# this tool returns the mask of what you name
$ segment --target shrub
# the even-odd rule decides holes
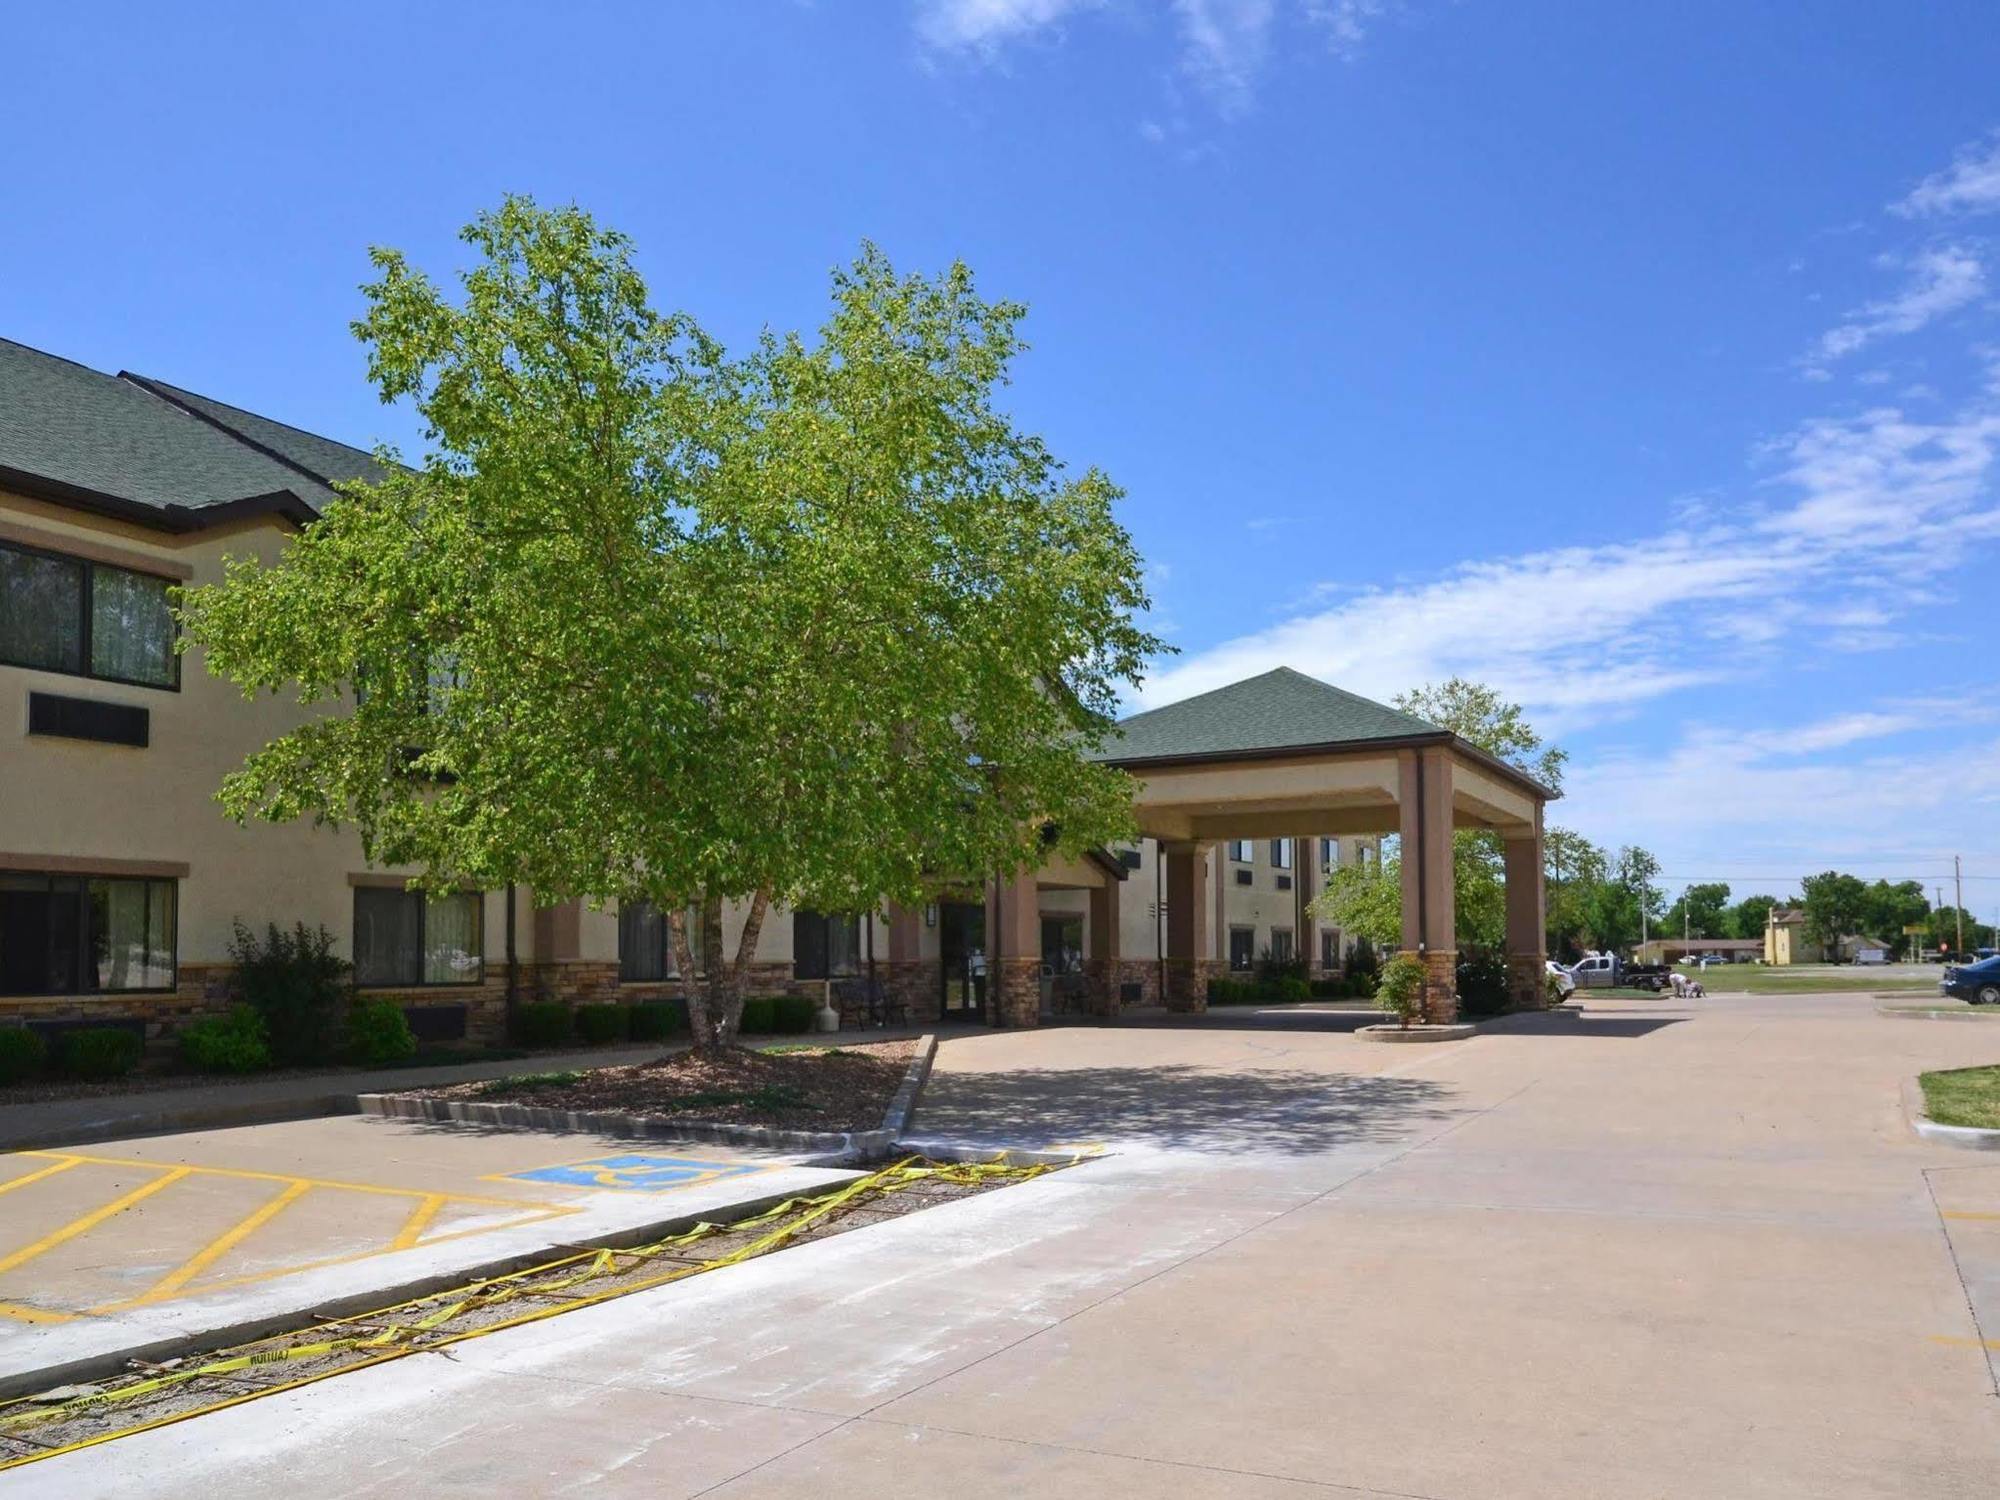
[[[1566,999],[1563,988],[1556,975],[1545,970],[1543,975],[1545,1004],[1548,1008],[1555,1008],[1564,1004]]]
[[[603,1046],[625,1040],[631,1033],[631,1012],[628,1007],[607,1003],[580,1005],[574,1012],[575,1029],[580,1038],[589,1044]]]
[[[1372,973],[1361,973],[1348,976],[1346,980],[1347,992],[1352,998],[1369,999],[1375,998],[1378,976]]]
[[[0,1028],[0,1085],[20,1082],[32,1076],[42,1068],[47,1058],[47,1044],[40,1034],[25,1027]]]
[[[562,1046],[570,1040],[571,1020],[569,1008],[561,1002],[548,1001],[521,1004],[516,1011],[514,1028],[517,1039],[522,1045],[533,1048],[549,1048]]]
[[[751,997],[744,1000],[740,1024],[740,1033],[752,1035],[769,1035],[775,1030],[775,1017],[773,997]]]
[[[1379,974],[1381,966],[1378,953],[1372,942],[1364,937],[1355,937],[1344,960],[1344,973],[1351,980],[1361,978],[1368,982],[1367,994],[1374,993],[1374,982]]]
[[[347,1024],[347,1053],[351,1061],[363,1065],[380,1066],[404,1061],[414,1056],[417,1050],[417,1042],[401,1007],[390,1000],[357,1000],[349,1014]]]
[[[278,1066],[308,1066],[332,1061],[336,1057],[341,1027],[351,999],[350,965],[333,953],[334,937],[323,925],[313,930],[298,922],[289,933],[270,923],[262,940],[240,921],[235,923],[230,955],[235,965],[232,987],[233,998],[254,1008],[263,1021],[272,1058]]]
[[[1267,947],[1258,960],[1256,966],[1257,977],[1269,985],[1288,979],[1306,980],[1309,972],[1308,963],[1301,957],[1279,959],[1272,956]]]
[[[271,1066],[271,1054],[264,1022],[254,1007],[239,1003],[232,1006],[226,1015],[198,1020],[182,1028],[177,1039],[184,1064],[197,1071],[212,1073],[251,1073]]]
[[[1345,978],[1337,976],[1321,976],[1310,981],[1309,992],[1311,997],[1317,999],[1333,999],[1344,998],[1351,992]]]
[[[773,1031],[779,1034],[796,1034],[812,1031],[819,1005],[812,997],[787,993],[773,998]]]
[[[143,1039],[133,1031],[121,1028],[81,1028],[62,1035],[57,1059],[63,1070],[78,1078],[96,1080],[120,1077],[130,1072],[137,1066],[143,1051]]]
[[[1488,1017],[1503,1014],[1512,1008],[1505,958],[1493,952],[1474,952],[1463,958],[1456,967],[1456,984],[1461,1014],[1473,1017]]]
[[[1377,1001],[1383,1009],[1396,1015],[1403,1026],[1421,1017],[1426,974],[1424,966],[1414,955],[1402,954],[1392,959],[1382,968],[1376,992]]]
[[[629,1034],[633,1041],[653,1041],[684,1034],[689,1030],[685,1006],[672,1002],[646,1002],[630,1007]]]
[[[1208,987],[1208,1002],[1211,1006],[1253,1003],[1256,998],[1256,987],[1248,981],[1237,979],[1217,977],[1210,980]]]
[[[1273,999],[1283,1003],[1294,1003],[1311,999],[1311,988],[1306,978],[1295,976],[1284,976],[1269,982],[1268,989]]]

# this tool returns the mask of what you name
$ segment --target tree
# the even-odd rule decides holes
[[[1802,905],[1806,935],[1826,952],[1831,961],[1839,962],[1839,942],[1858,931],[1867,890],[1858,877],[1838,872],[1828,871],[1804,878]]]
[[[1740,939],[1761,939],[1767,930],[1769,911],[1780,903],[1776,897],[1758,894],[1747,897],[1730,908],[1728,935]]]
[[[1929,904],[1920,882],[1912,880],[1893,883],[1879,878],[1867,886],[1861,897],[1858,924],[1859,929],[1868,935],[1885,941],[1899,958],[1909,947],[1909,938],[1904,931],[1905,927],[1923,923],[1929,912]]]
[[[1547,744],[1526,721],[1521,705],[1505,701],[1494,688],[1456,677],[1396,695],[1393,706],[1456,734],[1474,746],[1519,769],[1556,792],[1560,792],[1568,752]]]
[[[1545,896],[1548,952],[1578,957],[1589,935],[1588,906],[1591,893],[1606,877],[1606,858],[1603,850],[1572,830],[1550,826],[1544,836]]]
[[[227,778],[219,799],[235,817],[353,823],[372,862],[415,865],[425,886],[529,884],[541,899],[647,900],[669,913],[682,974],[694,974],[683,911],[698,913],[709,972],[689,1000],[698,1045],[733,1042],[741,1011],[740,976],[773,899],[851,913],[928,898],[941,880],[1019,869],[1129,832],[1130,782],[1088,758],[1112,725],[1119,690],[1161,646],[1132,622],[1146,603],[1136,551],[1111,512],[1120,492],[1095,470],[1073,478],[992,404],[1019,345],[1019,306],[981,301],[963,265],[933,279],[901,278],[872,247],[834,280],[833,312],[817,340],[772,336],[733,362],[686,317],[654,312],[626,241],[575,208],[551,211],[513,197],[464,231],[480,258],[452,300],[394,251],[378,250],[359,333],[382,398],[413,401],[433,449],[418,467],[345,492],[272,566],[233,560],[222,583],[183,600],[185,634],[247,692],[296,693],[309,716]],[[722,909],[733,898],[750,908],[736,956],[722,953]]]
[[[1662,921],[1663,935],[1670,939],[1684,935],[1691,938],[1718,938],[1730,936],[1727,907],[1730,888],[1726,883],[1700,883],[1690,885],[1666,912]]]

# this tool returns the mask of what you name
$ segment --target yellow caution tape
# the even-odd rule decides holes
[[[0,1435],[68,1418],[96,1407],[142,1398],[201,1378],[351,1351],[368,1351],[369,1359],[87,1439],[66,1446],[0,1460],[0,1471],[314,1382],[336,1374],[515,1327],[753,1259],[785,1245],[802,1232],[862,1196],[891,1194],[926,1180],[968,1183],[999,1176],[1027,1180],[1054,1169],[1046,1163],[1014,1168],[1001,1160],[978,1163],[932,1163],[913,1156],[820,1196],[790,1198],[752,1217],[727,1223],[701,1222],[681,1234],[645,1246],[584,1251],[469,1285],[453,1300],[412,1322],[392,1322],[377,1332],[292,1345],[250,1346],[246,1352],[57,1403],[45,1404],[24,1397],[0,1404]],[[466,1311],[512,1302],[531,1293],[541,1300],[614,1271],[621,1256],[642,1262],[718,1235],[756,1228],[794,1216],[765,1235],[723,1256],[675,1268],[658,1276],[534,1308],[517,1316],[426,1341],[422,1339]],[[433,1295],[337,1321],[346,1324],[367,1324],[429,1305]],[[569,1266],[579,1267],[574,1274],[527,1288],[520,1283]]]

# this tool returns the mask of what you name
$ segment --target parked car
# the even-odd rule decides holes
[[[1545,964],[1546,972],[1556,985],[1558,993],[1562,1000],[1567,1001],[1574,993],[1577,987],[1577,983],[1568,970],[1553,960],[1547,960]]]
[[[1940,992],[1942,996],[1962,999],[1972,1004],[2000,1004],[2000,956],[1961,966],[1947,967],[1940,979]]]

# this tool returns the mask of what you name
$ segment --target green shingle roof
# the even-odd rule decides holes
[[[170,516],[287,492],[311,510],[333,497],[323,485],[164,400],[139,385],[0,338],[0,471]]]
[[[379,484],[388,474],[369,451],[333,440],[149,377],[120,372],[123,378],[141,385],[229,431],[254,446],[303,471],[325,484],[358,479]]]
[[[1280,668],[1122,720],[1097,758],[1118,763],[1267,752],[1296,747],[1445,736],[1447,732],[1425,720],[1330,685],[1289,668]]]

